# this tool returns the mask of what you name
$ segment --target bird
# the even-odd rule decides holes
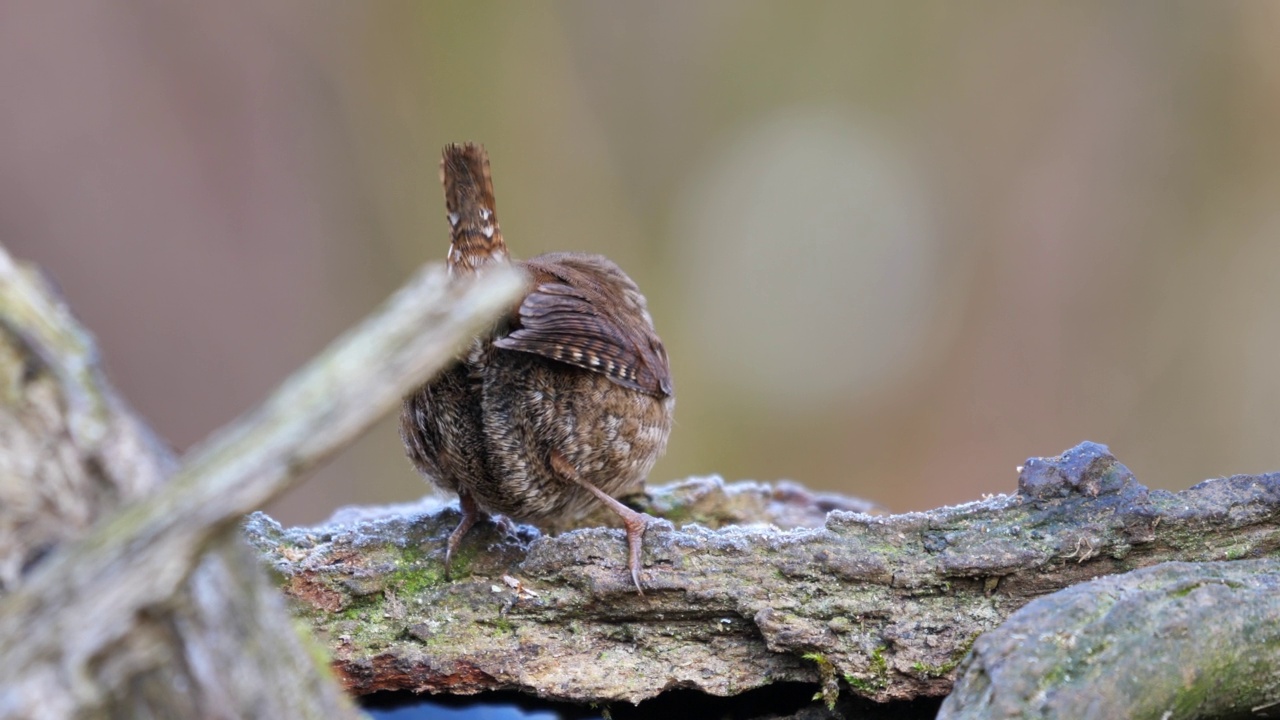
[[[462,517],[446,544],[445,573],[468,530],[484,515],[499,515],[544,529],[565,529],[600,503],[619,516],[627,534],[629,572],[636,589],[643,596],[640,573],[643,535],[654,519],[616,499],[641,492],[652,467],[665,451],[672,425],[675,397],[667,352],[654,327],[645,298],[634,281],[609,258],[596,254],[555,251],[519,261],[511,258],[497,219],[489,159],[482,144],[449,144],[443,149],[440,169],[451,241],[446,261],[452,282],[462,282],[498,265],[513,265],[526,277],[524,296],[493,326],[476,337],[446,369],[403,399],[400,433],[412,466],[441,489],[457,493]]]

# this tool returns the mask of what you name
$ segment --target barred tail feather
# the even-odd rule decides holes
[[[449,144],[444,148],[441,163],[441,179],[444,187],[447,216],[451,232],[451,246],[447,263],[452,274],[472,273],[491,262],[505,262],[509,257],[496,215],[493,187],[487,153],[482,145],[471,143]]]

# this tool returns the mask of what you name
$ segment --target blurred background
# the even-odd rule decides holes
[[[640,283],[672,358],[678,423],[652,483],[711,473],[730,479],[794,479],[811,487],[860,495],[894,510],[924,509],[1015,489],[1016,467],[1028,456],[1053,455],[1085,439],[1103,442],[1148,485],[1179,490],[1207,477],[1280,469],[1280,41],[1280,4],[1251,2],[575,2],[316,2],[300,0],[90,4],[12,0],[0,12],[0,243],[45,267],[100,342],[109,372],[131,403],[180,451],[245,410],[425,263],[444,259],[448,238],[438,179],[439,148],[449,141],[480,140],[490,149],[502,227],[515,255],[571,249],[609,254]],[[269,509],[285,523],[316,523],[340,505],[411,500],[428,491],[406,462],[391,420]]]

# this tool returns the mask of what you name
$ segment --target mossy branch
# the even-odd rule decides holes
[[[1022,469],[1016,493],[929,512],[879,516],[831,508],[831,502],[796,490],[698,480],[652,490],[639,504],[681,522],[651,529],[645,539],[644,597],[629,587],[621,531],[595,527],[546,538],[528,527],[507,535],[494,524],[480,525],[465,542],[454,583],[442,580],[443,543],[458,518],[453,508],[396,508],[347,514],[332,525],[285,530],[259,513],[246,526],[249,539],[278,572],[299,613],[328,641],[344,683],[355,692],[394,689],[460,693],[516,688],[549,697],[584,701],[641,700],[679,686],[726,696],[781,680],[824,681],[818,658],[850,691],[883,700],[945,695],[951,688],[956,667],[974,642],[1032,599],[1093,579],[1171,561],[1205,562],[1274,556],[1280,544],[1280,475],[1212,480],[1177,494],[1144,488],[1104,447],[1087,442],[1057,458],[1033,459]]]

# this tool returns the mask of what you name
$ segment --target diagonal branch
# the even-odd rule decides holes
[[[242,516],[285,489],[290,482],[356,436],[397,404],[401,396],[449,360],[472,334],[512,303],[523,282],[513,273],[493,272],[474,284],[450,284],[442,268],[426,268],[366,322],[343,337],[282,386],[264,404],[191,451],[171,480],[153,493],[105,518],[80,539],[65,543],[37,565],[0,604],[0,709],[38,706],[49,687],[64,687],[77,702],[93,703],[101,690],[92,679],[96,664],[134,628],[137,617],[164,607],[196,566],[202,552]],[[70,406],[87,385],[78,371],[60,374]],[[22,278],[12,274],[3,278],[12,292],[26,293]],[[0,271],[13,267],[6,255]]]

